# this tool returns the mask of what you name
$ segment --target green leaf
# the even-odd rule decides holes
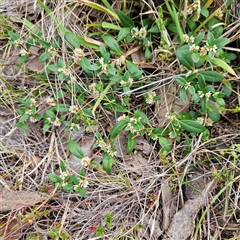
[[[183,87],[182,89],[181,87],[179,95],[181,100],[184,101],[185,101],[187,96],[186,91]]]
[[[118,18],[119,16],[120,21],[124,27],[129,28],[134,27],[135,24],[134,23],[131,19],[132,18],[130,18],[121,11],[120,10],[117,12]]]
[[[80,196],[84,197],[86,194],[86,190],[83,188],[78,188],[77,187],[76,192],[80,194]]]
[[[12,31],[8,31],[8,34],[10,38],[14,41],[18,40],[20,38],[20,34],[18,33],[13,33]]]
[[[151,27],[148,31],[150,33],[159,33],[160,31],[158,25],[155,25]]]
[[[53,182],[57,183],[61,183],[62,181],[62,180],[58,175],[51,173],[49,175],[48,173],[48,178]]]
[[[152,59],[152,53],[148,47],[145,49],[145,58],[147,62]]]
[[[128,133],[128,137],[127,148],[127,152],[128,154],[132,152],[134,149],[136,145],[136,137],[133,137],[136,135],[132,133]]]
[[[145,123],[149,125],[150,125],[150,122],[146,114],[143,112],[139,110],[135,110],[134,113],[134,117],[137,118],[141,117],[141,118],[140,122]]]
[[[182,77],[176,77],[175,80],[179,85],[184,86],[186,83],[186,79]]]
[[[200,72],[200,75],[202,75],[206,81],[211,82],[218,82],[224,79],[224,76],[221,74],[217,72],[213,71],[203,71],[205,72]]]
[[[109,174],[111,174],[112,166],[114,161],[113,157],[112,157],[107,153],[106,152],[103,156],[102,163],[103,161],[103,167],[105,171]]]
[[[114,76],[116,74],[116,70],[112,65],[108,64],[107,67],[107,71],[109,74]]]
[[[191,58],[191,51],[189,50],[189,46],[187,45],[185,45],[181,47],[176,50],[176,55],[177,57],[181,63],[182,64],[190,70],[193,69],[193,60]]]
[[[68,143],[68,148],[71,153],[78,158],[83,158],[84,156],[84,154],[81,148],[78,143],[72,140],[71,139]]]
[[[27,132],[28,130],[28,125],[24,122],[18,122],[16,125],[16,127],[21,128],[23,132]]]
[[[64,113],[62,112],[68,112],[69,111],[69,107],[71,107],[67,104],[57,104],[55,107],[56,111]]]
[[[54,99],[56,100],[63,97],[66,93],[66,92],[62,90],[58,90],[54,95]]]
[[[79,180],[76,174],[72,174],[70,177],[70,179],[74,185],[75,185],[79,184]]]
[[[218,122],[220,120],[221,116],[219,112],[219,109],[212,105],[210,106],[208,106],[208,115],[213,122]]]
[[[47,132],[51,126],[51,124],[47,123],[49,124],[44,124],[43,128],[43,132]]]
[[[214,35],[210,32],[208,32],[207,35],[207,41],[209,46],[213,46],[215,44],[214,39]]]
[[[70,191],[74,189],[74,185],[70,183],[68,184],[67,184],[63,186],[63,190]]]
[[[62,172],[66,172],[66,166],[63,160],[60,160],[60,168]]]
[[[30,115],[29,114],[25,114],[21,116],[19,120],[19,122],[23,122],[27,120],[28,119]]]
[[[225,82],[224,80],[224,85],[223,86],[224,92],[228,98],[231,94],[232,92],[232,84],[229,82]]]
[[[92,71],[89,70],[89,66],[91,65],[90,61],[85,57],[82,57],[80,61],[80,64],[82,68],[85,72],[86,73],[90,76],[92,76]]]
[[[103,58],[107,53],[108,55],[108,52],[103,44],[101,44],[99,48],[100,52]]]
[[[52,53],[50,52],[45,52],[41,54],[38,60],[38,62],[43,62],[51,57]]]
[[[45,48],[47,49],[51,47],[50,43],[48,43],[48,42],[41,39],[39,39],[40,44]]]
[[[121,54],[120,46],[119,45],[115,39],[113,37],[109,36],[103,36],[102,38],[105,43],[116,55],[120,56]]]
[[[73,33],[71,32],[66,32],[65,35],[65,37],[70,44],[75,48],[80,48],[80,45],[78,37]]]
[[[104,28],[111,29],[119,31],[121,28],[122,27],[117,26],[117,25],[106,22],[102,22],[102,27]]]
[[[200,57],[199,53],[197,52],[193,52],[192,54],[192,58],[195,63],[197,63],[199,61]]]
[[[121,29],[118,34],[117,41],[118,42],[126,38],[130,33],[130,29],[128,28],[121,28]]]
[[[202,41],[203,37],[204,39],[205,33],[206,32],[202,32],[200,33],[195,37],[194,42],[195,45],[199,45]]]
[[[110,139],[113,139],[114,138],[127,126],[128,122],[129,121],[124,120],[120,120],[122,121],[117,122],[113,127],[111,130],[110,135]]]
[[[207,8],[201,8],[201,13],[206,19],[209,15],[209,12]]]
[[[100,69],[101,67],[101,66],[96,64],[92,64],[87,68],[91,71],[95,71]]]
[[[193,120],[183,120],[179,121],[180,124],[183,128],[191,133],[201,133],[205,131],[206,129],[206,127],[205,127],[199,123]]]
[[[167,138],[163,137],[159,137],[159,139],[158,137],[159,143],[163,149],[169,152],[172,148],[171,144]]]
[[[127,60],[126,63],[127,68],[131,74],[131,77],[136,78],[137,78],[137,79],[141,77],[143,72],[141,71],[137,65],[132,62]]]
[[[91,161],[90,166],[98,168],[96,169],[100,171],[102,170],[102,167],[100,163],[96,161]]]
[[[205,96],[201,99],[200,103],[201,105],[201,109],[203,113],[206,113],[207,111],[207,99]]]
[[[230,42],[230,39],[226,38],[218,38],[220,39],[216,39],[215,42],[216,46],[219,48],[221,48],[226,45]]]
[[[50,64],[47,66],[48,70],[55,72],[58,72],[59,66]]]
[[[209,61],[217,66],[218,66],[226,70],[231,74],[236,76],[236,75],[233,69],[224,61],[220,59],[216,58],[211,58],[213,59],[209,59]]]

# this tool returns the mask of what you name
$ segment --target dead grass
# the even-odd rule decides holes
[[[158,153],[160,149],[156,141],[149,142],[143,138],[137,139],[137,146],[133,154],[127,155],[125,147],[126,137],[122,133],[116,142],[117,154],[112,174],[108,175],[104,173],[89,170],[87,194],[84,198],[75,193],[56,189],[47,177],[48,172],[59,174],[59,160],[68,158],[66,147],[68,138],[61,127],[43,135],[40,123],[29,124],[29,131],[25,133],[15,127],[18,116],[16,109],[18,105],[16,98],[38,92],[41,99],[62,87],[54,75],[43,81],[35,78],[32,72],[27,73],[14,67],[18,56],[18,48],[6,46],[5,36],[1,40],[1,53],[3,68],[0,83],[0,169],[1,194],[8,189],[9,197],[0,196],[0,235],[4,235],[4,239],[49,239],[49,231],[54,228],[57,235],[53,239],[84,239],[174,239],[230,239],[235,240],[240,239],[239,225],[240,221],[240,191],[239,178],[240,174],[239,113],[223,115],[222,119],[211,128],[211,139],[202,143],[199,136],[193,137],[190,144],[190,153],[184,157],[184,142],[180,143],[173,141],[174,148],[166,158],[159,158]],[[91,28],[84,25],[105,21],[112,22],[111,18],[95,10],[90,9],[76,1],[69,3],[65,1],[47,1],[49,7],[65,27],[82,36],[90,32],[103,32],[104,30],[96,26]],[[48,41],[61,32],[49,17],[38,7],[34,9],[34,0],[17,7],[16,12],[27,18],[43,30]],[[165,101],[157,103],[155,108],[144,108],[153,123],[158,124],[165,111],[169,109],[176,99],[169,98],[168,94],[174,96],[176,90],[171,82],[167,81],[163,84],[154,84]],[[146,77],[161,71],[163,79],[180,73],[178,61],[168,62],[153,60],[154,73],[149,73],[149,68],[143,68]],[[102,118],[99,122],[98,131],[106,131],[115,122],[117,117],[108,111],[101,109]],[[76,133],[75,138],[93,154],[94,135],[83,130],[80,134]],[[239,88],[237,80],[234,87],[235,93],[227,101],[231,108],[239,106]],[[136,15],[151,10],[155,11],[152,0],[148,3],[143,1],[141,7],[137,7]],[[14,29],[24,34],[30,31],[10,17],[9,22]],[[83,86],[92,79],[87,78],[77,68],[76,75]],[[132,108],[142,107],[137,100],[137,96],[141,95],[142,88],[133,93],[137,101],[132,103]],[[105,236],[96,238],[97,226],[102,226],[105,230]],[[109,212],[113,218],[111,227],[107,228],[105,216]],[[175,106],[181,109],[191,107],[189,102]],[[118,1],[113,1],[112,6],[116,10],[121,7]],[[17,197],[16,193],[9,190],[25,193],[25,197]],[[235,39],[239,34],[236,30],[229,33]],[[33,194],[46,193],[40,200]],[[14,223],[19,232],[15,233],[11,227]],[[71,164],[66,167],[71,171],[76,171]],[[62,53],[64,57],[66,43],[63,43]],[[88,49],[90,55],[94,58],[94,51]],[[239,21],[239,15],[236,16],[236,26]],[[102,40],[96,35],[95,40]],[[101,155],[96,159],[101,162]],[[9,204],[10,199],[15,200]],[[73,166],[77,162],[72,161]],[[126,47],[126,52],[130,49]]]

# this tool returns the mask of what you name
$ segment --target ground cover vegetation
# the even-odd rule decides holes
[[[239,175],[240,171],[239,112],[239,18],[239,1],[199,1],[90,1],[86,0],[72,1],[45,1],[38,0],[25,2],[13,7],[6,1],[0,2],[1,65],[0,88],[0,170],[1,174],[0,239],[207,239],[239,239],[240,203]]]

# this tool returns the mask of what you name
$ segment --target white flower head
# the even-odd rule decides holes
[[[46,119],[49,123],[53,123],[52,119],[49,117],[46,118]]]
[[[185,43],[189,43],[190,39],[188,35],[186,34],[184,34],[183,37],[183,39]]]
[[[207,55],[208,48],[205,46],[204,46],[200,48],[200,52],[199,52],[201,56],[203,56]]]
[[[191,82],[186,82],[184,86],[185,90],[186,90],[191,86]]]
[[[75,105],[71,105],[73,106],[70,106],[69,110],[70,112],[75,114],[78,113],[79,109],[79,107]]]
[[[39,120],[34,117],[32,116],[31,115],[29,119],[31,123],[32,121],[33,123],[38,121]]]
[[[84,53],[82,49],[78,48],[74,49],[74,58],[78,60],[79,59],[81,59],[84,55]]]
[[[131,30],[131,35],[134,39],[135,38],[138,36],[139,32],[138,28],[137,27],[133,27]]]
[[[124,113],[122,116],[118,117],[117,122],[124,120],[126,117],[126,115]]]
[[[210,92],[208,92],[205,94],[206,98],[209,98],[210,97],[212,93]]]
[[[30,100],[30,108],[34,108],[32,107],[36,106],[36,100],[32,98]]]
[[[25,50],[27,49],[22,48],[20,51],[20,55],[23,56],[31,54],[28,52],[30,51]]]
[[[138,36],[142,38],[145,38],[147,34],[147,31],[145,27],[141,27],[141,28],[138,33]]]
[[[198,117],[196,120],[196,122],[202,125],[204,124],[204,118],[202,117]]]
[[[81,164],[85,167],[89,166],[91,162],[91,158],[87,157],[84,157],[83,159],[82,157]]]
[[[31,115],[32,114],[32,110],[31,109],[27,109],[25,112],[25,114]]]
[[[207,118],[206,121],[206,123],[205,123],[207,127],[212,126],[213,125],[213,121],[209,118]]]
[[[147,102],[145,103],[152,104],[155,102],[154,98],[156,95],[156,93],[154,92],[148,92],[147,95],[147,97],[145,101]]]
[[[19,39],[15,40],[14,43],[18,46],[19,46],[23,45],[23,41]]]
[[[189,47],[190,51],[198,51],[199,50],[199,46],[197,46],[194,44],[193,44]]]
[[[74,128],[80,129],[80,128],[79,124],[73,123],[71,123],[70,130],[70,131],[76,129]]]
[[[65,74],[67,76],[69,76],[71,73],[70,69],[68,67],[64,66],[64,67],[58,69],[58,72]]]
[[[53,123],[54,126],[60,126],[61,124],[61,123],[60,119],[56,117],[55,121]]]
[[[200,90],[201,91],[198,91],[199,98],[203,98],[205,94]]]
[[[48,97],[46,100],[46,103],[50,105],[51,106],[56,106],[56,104],[57,104],[55,99],[53,98]]]
[[[89,184],[87,180],[85,179],[81,180],[80,179],[79,186],[85,188],[89,185],[87,184]]]

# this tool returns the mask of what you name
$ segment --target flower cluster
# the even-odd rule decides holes
[[[207,126],[208,127],[213,125],[213,121],[209,118],[198,117],[196,121],[200,124],[203,125]]]
[[[140,30],[136,27],[135,27],[131,29],[131,36],[134,38],[138,38],[142,39],[146,38],[147,34],[147,31],[145,27],[141,27]]]
[[[155,102],[154,98],[156,95],[156,93],[154,92],[148,92],[146,95],[146,99],[145,100],[147,104],[153,104]]]
[[[23,56],[31,54],[30,53],[30,52],[23,48],[20,50],[20,55]]]
[[[128,130],[132,133],[137,133],[143,129],[143,126],[141,122],[141,117],[135,118],[136,117],[131,117],[128,124],[127,125],[126,130]]]
[[[203,98],[205,96],[206,98],[210,98],[210,97],[212,93],[210,92],[205,93],[205,94],[200,90],[201,91],[198,91],[199,98]]]
[[[79,110],[79,107],[75,105],[71,105],[73,106],[70,106],[69,111],[74,114],[77,114]]]
[[[96,88],[96,83],[93,83],[89,85],[89,90],[91,94],[93,97],[94,98],[98,98],[100,94],[98,90]]]
[[[81,163],[81,165],[85,167],[89,166],[91,162],[91,158],[87,157],[83,157],[85,158],[82,158]]]
[[[53,98],[48,97],[46,100],[46,103],[51,106],[56,106],[56,104],[57,104],[55,99]]]
[[[59,177],[62,179],[62,186],[64,186],[68,184],[68,180],[67,182],[68,179],[67,179],[70,175],[70,173],[66,171],[65,171],[61,173]]]
[[[195,1],[187,7],[187,14],[190,15],[194,13],[192,12],[194,12],[200,8],[200,2],[201,1],[197,0]]]
[[[121,121],[125,119],[126,119],[126,115],[124,113],[122,116],[118,117],[117,122]]]
[[[82,49],[78,48],[76,48],[75,50],[74,48],[73,54],[74,52],[74,57],[73,57],[75,60],[76,61],[80,60],[84,55],[84,53]]]
[[[58,71],[59,73],[63,73],[64,75],[69,76],[71,73],[71,69],[70,71],[69,67],[65,66],[63,67],[58,69]]]
[[[98,145],[101,149],[105,151],[112,157],[113,157],[117,154],[116,150],[112,145],[107,143],[102,139],[98,140]]]
[[[133,78],[128,78],[127,81],[121,80],[120,83],[122,87],[130,87],[133,83]]]
[[[73,123],[72,122],[69,129],[70,131],[75,130],[79,130],[80,128],[79,124]]]
[[[192,36],[190,37],[186,34],[184,34],[183,37],[185,43],[193,43],[194,41],[194,37]]]
[[[76,192],[77,188],[86,188],[88,186],[89,182],[85,179],[80,179],[79,182],[80,183],[76,185],[75,184],[74,189]]]
[[[108,75],[107,66],[107,65],[108,64],[104,63],[104,59],[102,57],[101,59],[100,57],[99,62],[101,66],[101,73],[100,71],[99,76],[100,74],[104,74]]]

